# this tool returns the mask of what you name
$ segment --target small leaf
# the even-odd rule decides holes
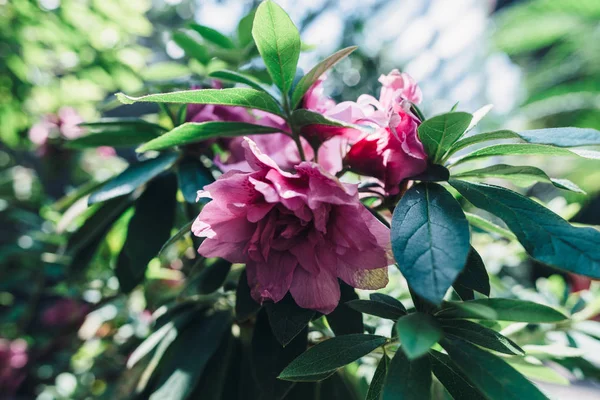
[[[464,133],[468,127],[472,119],[472,115],[464,112],[453,112],[436,116],[425,121],[418,127],[418,135],[429,157],[429,161],[435,164],[442,160],[445,154],[450,148]]]
[[[365,400],[380,400],[382,395],[383,391],[384,384],[386,379],[389,360],[386,354],[384,354],[377,367],[375,371],[368,390]]]
[[[364,332],[363,318],[362,313],[349,306],[349,302],[354,301],[358,301],[358,296],[353,288],[341,280],[340,285],[341,295],[339,304],[331,313],[326,316],[327,321],[335,335],[338,336],[347,334],[360,333]]]
[[[412,360],[420,357],[427,353],[431,347],[439,341],[443,335],[442,329],[436,320],[430,315],[419,312],[414,312],[399,319],[396,324],[396,329],[401,345],[401,350]]]
[[[406,314],[406,309],[402,303],[398,300],[391,296],[381,293],[371,293],[369,296],[370,300],[387,304],[393,307],[397,308],[401,310]]]
[[[205,46],[186,34],[182,32],[175,32],[172,37],[173,41],[184,51],[187,56],[195,59],[205,66],[208,63],[211,57],[210,56],[208,50]]]
[[[294,90],[292,97],[291,108],[294,109],[299,105],[303,97],[310,88],[324,73],[350,54],[358,48],[355,46],[350,47],[338,51],[316,65],[305,75],[299,81]]]
[[[420,183],[409,189],[395,208],[392,220],[391,233],[392,249],[398,265],[411,288],[419,295],[435,304],[440,304],[445,294],[465,265],[470,247],[470,235],[468,223],[459,204],[447,190],[435,183]]]
[[[503,220],[516,236],[527,252],[534,258],[544,263],[558,267],[568,271],[593,277],[600,278],[600,231],[592,228],[582,228],[574,227],[562,218],[538,203],[528,198],[504,188],[483,184],[477,184],[454,180],[449,183],[457,190],[473,205],[494,214]]]
[[[282,300],[277,303],[270,302],[265,304],[273,332],[275,336],[284,347],[305,328],[315,314],[314,310],[305,309],[298,306],[294,301],[289,293]]]
[[[475,386],[490,400],[510,399],[519,400],[525,399],[532,400],[548,400],[534,385],[502,359],[459,339],[445,339],[441,344],[449,355],[451,360],[455,363]]]
[[[482,107],[473,113],[473,117],[467,129],[467,132],[473,129],[489,112],[493,108],[493,104],[489,104]]]
[[[446,320],[441,323],[444,334],[453,335],[467,341],[482,347],[502,353],[513,355],[525,355],[525,353],[519,346],[509,339],[497,332],[493,330],[476,323],[465,320]]]
[[[485,400],[484,396],[462,372],[458,368],[450,359],[447,355],[437,351],[432,351],[429,353],[430,357],[431,367],[434,374],[454,399]]]
[[[313,377],[329,373],[354,361],[368,354],[378,347],[386,343],[386,338],[381,336],[361,334],[351,334],[336,337],[326,340],[311,348],[297,358],[284,369],[278,378],[293,381],[305,381],[320,380]]]
[[[431,369],[431,365],[428,357],[422,357],[412,360],[406,357],[403,351],[397,351],[394,356],[389,366],[386,380],[384,386],[382,400],[396,400],[400,399],[407,400],[423,400],[431,398],[431,386],[432,382]]]
[[[237,37],[240,47],[245,48],[253,43],[252,32],[253,23],[256,11],[254,8],[250,13],[243,17],[239,22],[237,28]]]
[[[472,246],[465,267],[456,280],[453,285],[462,300],[474,300],[473,291],[476,291],[488,297],[490,293],[490,287],[488,274],[482,259]]]
[[[161,256],[164,251],[171,245],[178,241],[182,238],[187,234],[191,233],[191,227],[194,221],[195,220],[192,220],[180,228],[176,234],[171,237],[164,243],[159,251],[157,256]]]
[[[196,203],[197,192],[215,180],[210,170],[203,165],[201,161],[193,157],[185,157],[178,165],[178,173],[177,175],[180,189],[187,203]],[[210,199],[200,197],[199,202],[206,202]]]
[[[131,193],[136,189],[149,181],[171,167],[179,156],[175,153],[167,153],[153,159],[130,165],[125,171],[108,181],[88,197],[88,204],[92,204],[105,201]]]
[[[502,321],[507,321],[537,323],[548,323],[564,321],[567,317],[553,308],[533,302],[514,299],[492,298],[487,299],[478,299],[465,302],[446,302],[436,316],[443,318],[478,319],[494,319]],[[483,317],[468,309],[460,306],[464,305],[473,306],[481,306],[492,309],[496,315],[488,317]]]
[[[210,72],[209,76],[215,78],[225,81],[244,84],[254,89],[265,92],[273,96],[270,92],[269,88],[264,86],[250,77],[234,71],[224,70]]]
[[[222,48],[229,49],[234,49],[235,46],[232,40],[228,37],[213,29],[206,26],[201,25],[197,24],[189,24],[188,26],[199,34],[207,41]]]
[[[262,307],[251,297],[251,291],[247,281],[247,276],[245,268],[240,275],[236,292],[236,297],[235,312],[237,321],[246,321]]]
[[[258,8],[255,16],[252,31],[252,35],[260,54],[264,61],[266,67],[276,86],[280,88],[285,95],[290,88],[294,79],[299,56],[301,43],[299,32],[285,11],[272,1],[268,0],[261,3]]]
[[[122,93],[117,93],[117,97],[123,104],[131,104],[140,102],[190,104],[209,104],[231,106],[238,106],[253,109],[257,109],[269,112],[278,115],[282,115],[280,107],[271,96],[266,93],[254,89],[244,88],[230,88],[228,89],[206,89],[179,91],[146,95],[147,96],[136,97],[128,96]]]
[[[394,320],[394,321],[403,316],[406,315],[406,310],[401,308],[396,307],[382,302],[371,300],[353,300],[345,304],[358,311],[366,314],[373,315],[386,319]]]

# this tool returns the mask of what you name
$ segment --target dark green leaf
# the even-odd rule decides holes
[[[364,329],[362,313],[349,306],[348,302],[354,301],[358,301],[358,296],[352,287],[348,285],[344,282],[340,280],[340,285],[341,295],[339,304],[331,313],[326,316],[328,322],[332,330],[336,336],[357,333],[363,333]]]
[[[258,315],[252,339],[252,351],[253,367],[256,379],[261,392],[261,399],[268,400],[278,400],[283,398],[292,388],[293,382],[276,379],[286,366],[305,351],[307,346],[307,337],[308,331],[307,327],[286,346],[282,347],[272,332],[267,315],[264,309]]]
[[[235,349],[235,340],[231,334],[226,334],[222,340],[220,346],[209,361],[200,380],[188,398],[191,399],[221,399],[225,390],[225,387],[230,384],[227,374],[231,364],[234,360],[232,354]]]
[[[150,400],[182,400],[186,399],[200,379],[208,362],[216,351],[222,339],[223,335],[230,326],[230,314],[226,312],[217,312],[210,316],[196,316],[192,322],[179,334],[176,340],[169,348],[164,357],[165,361],[160,366],[161,373],[158,378],[157,390],[150,396]]]
[[[289,292],[282,300],[277,303],[270,302],[265,304],[269,318],[273,333],[280,343],[285,346],[305,328],[315,314],[314,310],[305,309],[298,306],[294,301]]]
[[[280,88],[285,95],[290,88],[294,79],[299,56],[301,43],[299,32],[285,11],[272,1],[268,0],[261,3],[258,8],[255,16],[252,31],[252,35],[266,67],[276,86]]]
[[[499,352],[512,355],[525,355],[525,353],[519,346],[509,339],[494,330],[485,327],[479,324],[465,320],[446,320],[441,323],[445,334],[453,335],[467,341],[482,347],[490,349]]]
[[[407,400],[426,400],[431,398],[431,386],[432,382],[431,369],[431,365],[428,357],[421,357],[417,359],[411,360],[407,358],[403,351],[398,350],[390,363],[383,391],[383,400],[396,400],[400,399]]]
[[[109,119],[91,123],[79,124],[88,131],[87,135],[67,141],[64,145],[69,148],[81,149],[93,147],[105,146],[120,147],[136,145],[152,139],[163,133],[165,129],[159,126],[140,119]]]
[[[325,380],[319,383],[320,388],[319,399],[336,400],[361,400],[353,383],[343,371],[338,371]]]
[[[504,400],[509,399],[521,400],[526,399],[530,400],[547,399],[534,385],[502,359],[488,352],[459,339],[446,339],[441,343],[449,355],[451,360],[455,363],[475,386],[488,398],[492,400],[500,399]]]
[[[527,252],[534,258],[544,263],[555,266],[576,273],[600,278],[600,232],[592,228],[582,228],[574,227],[553,212],[536,202],[510,190],[492,185],[468,183],[463,181],[451,181],[451,185],[456,189],[473,205],[494,214],[503,220],[516,236]]]
[[[450,174],[447,168],[437,164],[428,164],[427,169],[422,173],[411,178],[419,181],[430,182],[441,182],[446,181],[450,178]]]
[[[230,49],[236,48],[234,44],[230,38],[213,29],[206,26],[201,25],[197,24],[189,24],[189,28],[193,29],[195,31],[203,37],[207,41],[222,48]]]
[[[236,292],[236,297],[235,312],[237,321],[244,321],[248,319],[253,315],[259,310],[261,306],[251,297],[251,291],[248,283],[247,278],[246,270],[243,270],[240,276]]]
[[[384,385],[387,374],[388,365],[389,361],[388,356],[384,354],[377,367],[374,374],[366,396],[365,400],[380,400],[382,395]]]
[[[408,190],[395,208],[392,220],[391,233],[392,249],[398,265],[411,288],[419,295],[435,304],[440,304],[445,294],[465,265],[470,247],[470,235],[468,223],[458,202],[440,185],[433,183],[421,183]]]
[[[122,93],[117,93],[117,97],[123,104],[132,104],[138,102],[167,103],[190,104],[210,104],[230,106],[238,106],[253,109],[257,109],[281,115],[281,110],[279,106],[271,96],[266,93],[254,89],[244,88],[230,88],[228,89],[206,89],[179,91],[174,92],[153,94],[139,97],[128,96]]]
[[[568,190],[580,193],[586,193],[571,181],[564,179],[558,179],[550,178],[545,172],[538,168],[530,166],[514,166],[503,164],[497,164],[480,169],[472,170],[453,175],[454,178],[498,178],[508,180],[521,187],[527,187],[539,182],[549,183],[560,189]]]
[[[371,293],[369,296],[370,300],[387,304],[401,310],[406,314],[406,309],[402,303],[398,300],[391,296],[381,293]]]
[[[402,316],[406,315],[406,311],[397,307],[392,306],[388,304],[376,301],[370,300],[355,300],[345,303],[350,307],[362,313],[378,316],[378,317],[392,320],[396,320]]]
[[[404,351],[408,358],[412,360],[420,357],[427,353],[431,347],[435,344],[442,338],[443,334],[442,330],[438,322],[430,315],[419,312],[415,312],[399,319],[396,324],[396,331],[402,347],[399,351]]]
[[[192,157],[186,157],[178,165],[178,178],[179,186],[185,200],[189,203],[196,203],[197,192],[202,189],[207,185],[214,182],[214,178],[209,169],[204,166],[200,160]],[[202,198],[198,200],[202,202],[206,202],[210,199]]]
[[[448,356],[440,352],[434,351],[429,352],[432,371],[438,379],[444,386],[454,399],[485,400],[486,398],[458,368],[450,359]]]
[[[490,221],[485,219],[478,215],[466,212],[465,211],[465,215],[470,225],[471,225],[485,231],[496,234],[507,239],[512,240],[517,240],[516,236],[513,233],[506,229],[497,225]]]
[[[478,319],[494,319],[502,321],[529,322],[530,323],[544,323],[559,322],[565,320],[567,317],[553,308],[533,302],[514,299],[492,298],[486,299],[478,299],[465,302],[447,302],[443,304],[442,308],[436,315],[441,318]],[[479,315],[471,309],[461,307],[465,305],[470,306],[482,306],[493,310],[496,315],[485,316]]]
[[[137,152],[143,152],[151,150],[162,150],[167,148],[199,142],[209,139],[242,136],[266,133],[274,133],[281,130],[273,127],[257,125],[241,122],[210,121],[199,123],[189,122],[179,126],[159,137],[148,142],[136,149]]]
[[[219,259],[209,265],[206,265],[194,281],[195,284],[198,289],[198,294],[207,294],[212,293],[220,288],[224,283],[233,263],[223,259]]]
[[[211,57],[210,56],[208,50],[205,46],[186,34],[182,32],[177,32],[173,34],[173,41],[182,49],[183,49],[187,56],[193,58],[197,60],[202,64],[206,65],[209,61]]]
[[[244,84],[251,87],[251,88],[271,94],[268,88],[267,88],[257,81],[250,77],[234,71],[224,70],[218,70],[220,71],[211,72],[208,76],[215,78],[225,81]]]
[[[284,369],[278,378],[293,381],[304,381],[311,380],[315,375],[326,374],[346,365],[368,354],[378,347],[386,343],[386,338],[381,336],[361,334],[351,334],[336,337],[326,340],[311,348],[297,358]]]
[[[303,97],[310,88],[324,73],[350,54],[358,48],[355,46],[350,47],[338,51],[325,59],[312,68],[309,72],[300,79],[294,90],[292,97],[291,108],[294,109],[299,105]]]
[[[482,259],[475,249],[471,247],[465,267],[456,280],[453,285],[462,300],[470,300],[474,299],[473,295],[473,291],[476,291],[488,297],[490,293],[490,287],[488,274]]]
[[[126,240],[118,257],[115,273],[121,288],[125,292],[129,292],[143,281],[147,265],[157,254],[169,236],[174,223],[175,214],[177,183],[174,175],[166,175],[150,182],[144,192],[137,200],[135,204],[135,213],[129,222]]]
[[[191,233],[191,227],[194,221],[195,220],[193,220],[183,225],[185,226],[181,227],[177,233],[171,237],[164,243],[159,251],[157,256],[160,256],[168,247],[182,238],[187,234]]]
[[[108,181],[88,197],[88,204],[92,204],[104,201],[132,193],[136,189],[149,181],[171,167],[179,156],[175,153],[167,153],[153,159],[130,165],[125,171]]]
[[[425,121],[418,127],[418,135],[424,146],[425,150],[429,157],[429,161],[435,164],[442,160],[445,154],[456,141],[464,134],[472,119],[472,115],[464,112],[453,112],[436,116]]]

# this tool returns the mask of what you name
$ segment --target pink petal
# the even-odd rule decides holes
[[[295,269],[292,283],[290,289],[293,298],[300,307],[311,309],[327,314],[333,311],[338,305],[340,298],[340,291],[339,284],[335,275],[328,270],[322,269],[319,274],[313,274],[300,267]]]

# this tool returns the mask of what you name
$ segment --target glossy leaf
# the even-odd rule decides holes
[[[353,288],[344,282],[340,280],[340,288],[341,292],[340,301],[337,307],[331,313],[326,316],[327,322],[336,336],[347,334],[360,333],[364,332],[363,318],[362,313],[347,304],[352,301],[358,301],[358,296]]]
[[[287,93],[291,86],[295,76],[300,50],[301,43],[299,32],[285,11],[272,1],[268,0],[260,4],[255,15],[252,31],[252,35],[260,54],[264,61],[266,67],[276,86],[280,88],[283,93]]]
[[[125,171],[108,181],[89,196],[88,204],[92,204],[105,201],[131,193],[136,189],[149,181],[171,167],[179,156],[174,153],[167,153],[152,159],[130,165]]]
[[[206,47],[185,33],[181,32],[175,32],[172,37],[173,41],[184,51],[187,56],[195,59],[202,64],[206,65],[209,61],[211,57]]]
[[[400,399],[407,400],[426,400],[431,398],[431,386],[432,382],[431,369],[431,365],[428,357],[422,357],[412,360],[407,357],[404,352],[399,350],[394,355],[389,366],[386,380],[384,386],[382,400],[396,400]]]
[[[472,119],[472,115],[464,112],[453,112],[436,116],[425,121],[418,127],[418,135],[429,157],[429,161],[434,164],[439,162],[454,143],[464,134]]]
[[[244,84],[254,89],[265,92],[270,94],[269,89],[264,86],[252,78],[242,74],[238,72],[226,70],[220,70],[218,71],[212,72],[208,75],[211,77],[225,81]]]
[[[233,41],[228,37],[213,29],[206,26],[201,25],[197,24],[189,24],[188,26],[199,34],[207,41],[222,48],[229,49],[235,48]]]
[[[436,315],[442,318],[481,319],[495,319],[501,321],[507,321],[537,323],[548,323],[564,321],[567,317],[553,308],[540,304],[529,301],[513,299],[495,298],[489,298],[487,299],[478,299],[465,302],[445,302],[441,309]],[[496,316],[484,317],[460,305],[471,305],[483,306],[491,309],[495,312]]]
[[[482,259],[475,249],[471,247],[465,267],[461,272],[454,283],[453,286],[463,301],[464,300],[474,300],[473,291],[476,291],[488,297],[490,293],[490,286],[488,274]]]
[[[470,203],[501,218],[516,236],[527,252],[534,258],[544,263],[558,267],[568,271],[593,277],[600,278],[600,231],[590,228],[582,228],[574,227],[562,218],[538,203],[528,198],[504,188],[490,185],[469,183],[455,180],[450,182]]]
[[[454,399],[485,400],[485,397],[450,359],[447,355],[437,351],[432,350],[429,355],[432,370],[437,379],[439,380]]]
[[[394,321],[403,316],[406,315],[406,310],[381,302],[377,301],[369,300],[355,300],[345,303],[350,307],[360,312],[371,315],[377,316],[381,318],[387,319],[394,320]]]
[[[408,358],[412,360],[420,357],[427,353],[431,347],[435,344],[442,338],[443,334],[442,330],[438,322],[430,315],[419,312],[414,312],[399,319],[396,324],[396,331],[401,344],[399,351],[404,351]]]
[[[386,379],[389,360],[385,353],[379,362],[377,367],[375,371],[365,398],[365,400],[380,400],[383,392],[383,388]]]
[[[294,90],[292,97],[291,108],[294,109],[299,105],[303,97],[310,88],[324,73],[350,54],[358,48],[355,46],[351,46],[338,51],[326,58],[315,66],[305,75],[299,81]]]
[[[138,97],[128,96],[122,93],[117,93],[117,97],[123,104],[133,104],[137,102],[165,103],[188,104],[209,104],[231,106],[238,106],[253,109],[257,109],[281,115],[281,110],[279,106],[271,96],[264,92],[248,88],[230,88],[228,89],[210,89],[188,90],[154,94]]]
[[[468,223],[458,202],[440,185],[433,183],[421,183],[410,188],[402,198],[394,210],[391,228],[392,250],[399,267],[412,289],[419,295],[435,304],[440,304],[445,294],[465,265],[470,247],[470,236]]]
[[[265,304],[273,332],[275,336],[284,347],[305,328],[316,313],[312,310],[301,308],[297,305],[289,293],[282,300],[277,303],[270,302]]]
[[[253,9],[249,14],[240,19],[237,28],[237,37],[240,47],[244,48],[252,44],[253,40],[252,35],[252,30],[256,9]]]
[[[485,327],[479,324],[465,320],[447,320],[442,323],[442,328],[445,334],[449,335],[453,335],[461,339],[485,348],[509,355],[525,355],[525,352],[515,343],[506,337],[494,330]]]
[[[310,381],[320,374],[327,374],[356,360],[368,354],[378,347],[386,343],[386,338],[381,336],[361,334],[349,334],[340,336],[325,340],[311,348],[297,358],[284,369],[278,378],[293,381]]]
[[[211,183],[215,180],[212,174],[208,168],[204,166],[202,162],[198,159],[193,157],[186,157],[178,165],[177,175],[180,189],[187,203],[196,203],[198,191],[203,189],[207,185]],[[197,200],[204,203],[211,199],[206,198],[201,198]]]
[[[320,125],[336,127],[348,127],[356,129],[364,129],[361,127],[356,125],[350,124],[344,122],[329,118],[322,114],[305,109],[296,109],[292,114],[292,121],[295,126],[301,127],[309,125]]]

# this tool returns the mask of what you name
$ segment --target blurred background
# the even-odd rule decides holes
[[[129,398],[134,371],[125,368],[128,355],[148,335],[154,316],[166,299],[185,287],[186,276],[176,262],[150,262],[144,286],[128,296],[121,294],[113,270],[114,260],[122,245],[128,215],[120,218],[88,253],[90,265],[83,279],[72,280],[66,273],[69,262],[61,252],[70,234],[86,219],[86,204],[76,199],[136,160],[133,148],[87,147],[68,143],[84,134],[78,123],[98,121],[101,117],[142,117],[160,124],[165,117],[154,105],[119,106],[113,93],[140,94],[172,87],[184,88],[207,82],[207,73],[225,67],[261,70],[255,59],[246,65],[229,52],[212,49],[208,60],[204,49],[212,44],[188,31],[187,24],[194,21],[232,36],[259,1],[179,0],[0,0],[0,399],[49,399]],[[459,110],[472,112],[489,103],[495,106],[478,127],[479,133],[501,128],[522,129],[563,126],[600,128],[600,0],[486,0],[279,0],[301,31],[305,49],[300,64],[305,69],[342,47],[358,45],[360,49],[335,67],[326,82],[326,91],[337,100],[354,100],[362,93],[376,94],[378,76],[396,67],[411,74],[424,90],[422,109],[427,117],[450,110],[456,103]],[[522,372],[560,393],[574,380],[582,398],[593,398],[600,372],[600,324],[594,321],[600,310],[598,284],[575,276],[559,275],[527,260],[519,243],[476,234],[475,246],[486,261],[496,295],[526,298],[585,314],[587,326],[575,331],[551,330],[533,336],[520,329],[511,336],[532,347],[541,368],[523,367]],[[600,225],[600,168],[591,162],[563,159],[546,161],[544,168],[552,176],[570,178],[589,194],[562,192],[550,185],[536,185],[522,190],[548,204],[554,211],[575,222]],[[358,381],[370,378],[368,364],[354,371]],[[389,291],[400,297],[407,294],[404,286],[390,286]]]

